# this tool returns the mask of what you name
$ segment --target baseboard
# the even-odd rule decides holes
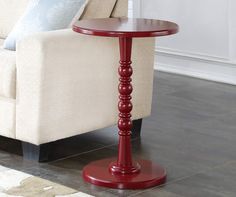
[[[203,79],[213,81],[230,84],[232,85],[236,85],[236,63],[225,60],[220,60],[216,58],[211,58],[199,56],[194,56],[187,54],[176,53],[162,50],[157,50],[156,53],[155,69],[160,71],[172,73],[189,76]]]

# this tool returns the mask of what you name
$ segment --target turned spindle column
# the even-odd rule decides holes
[[[119,101],[118,105],[119,113],[118,127],[119,131],[119,149],[117,162],[111,163],[110,168],[111,172],[115,173],[126,174],[135,173],[139,171],[140,167],[138,163],[132,161],[131,138],[132,121],[131,117],[131,113],[133,106],[131,101],[132,97],[131,95],[133,88],[131,83],[132,79],[131,78],[133,71],[131,66],[132,62],[131,60],[132,42],[132,38],[122,37],[119,38],[120,52],[120,66],[118,70],[120,77],[119,81],[120,81],[118,88],[119,92]]]

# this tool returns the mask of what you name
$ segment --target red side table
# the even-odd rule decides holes
[[[178,31],[178,25],[172,22],[156,20],[146,19],[111,18],[105,19],[95,19],[78,21],[73,27],[74,31],[79,33],[96,36],[117,37],[119,38],[120,52],[120,66],[118,71],[120,76],[120,83],[118,88],[119,92],[119,104],[118,102],[119,114],[118,128],[119,130],[119,144],[118,157],[117,159],[111,158],[95,161],[84,167],[83,172],[83,176],[84,180],[95,185],[121,189],[141,189],[163,184],[166,179],[166,173],[165,169],[149,160],[132,161],[131,140],[130,142],[132,125],[131,114],[132,109],[131,96],[133,88],[131,83],[132,79],[131,78],[133,71],[131,65],[132,38],[165,36],[177,33]]]

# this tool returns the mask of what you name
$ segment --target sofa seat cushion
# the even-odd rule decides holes
[[[16,93],[16,57],[15,52],[3,49],[4,48],[0,47],[0,97],[13,98],[14,100]],[[0,43],[1,45],[2,41],[0,38]]]
[[[8,98],[2,97],[0,95],[0,135],[6,137],[15,139],[16,135],[15,136],[16,118],[16,101],[17,100]]]

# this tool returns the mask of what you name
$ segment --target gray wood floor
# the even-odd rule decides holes
[[[109,128],[80,136],[80,144],[64,147],[58,147],[59,152],[75,150],[79,150],[75,156],[52,162],[39,164],[31,161],[25,161],[19,156],[2,151],[0,151],[0,164],[15,169],[19,170],[54,181],[92,195],[104,197],[121,196],[170,197],[236,197],[236,87],[180,76],[156,72],[154,84],[153,106],[152,115],[144,120],[141,139],[132,140],[134,156],[152,160],[159,163],[167,168],[168,174],[168,179],[166,184],[161,187],[156,187],[145,190],[117,190],[91,186],[90,184],[84,183],[81,177],[81,171],[84,165],[91,161],[116,155],[117,145],[117,138],[115,128]]]

